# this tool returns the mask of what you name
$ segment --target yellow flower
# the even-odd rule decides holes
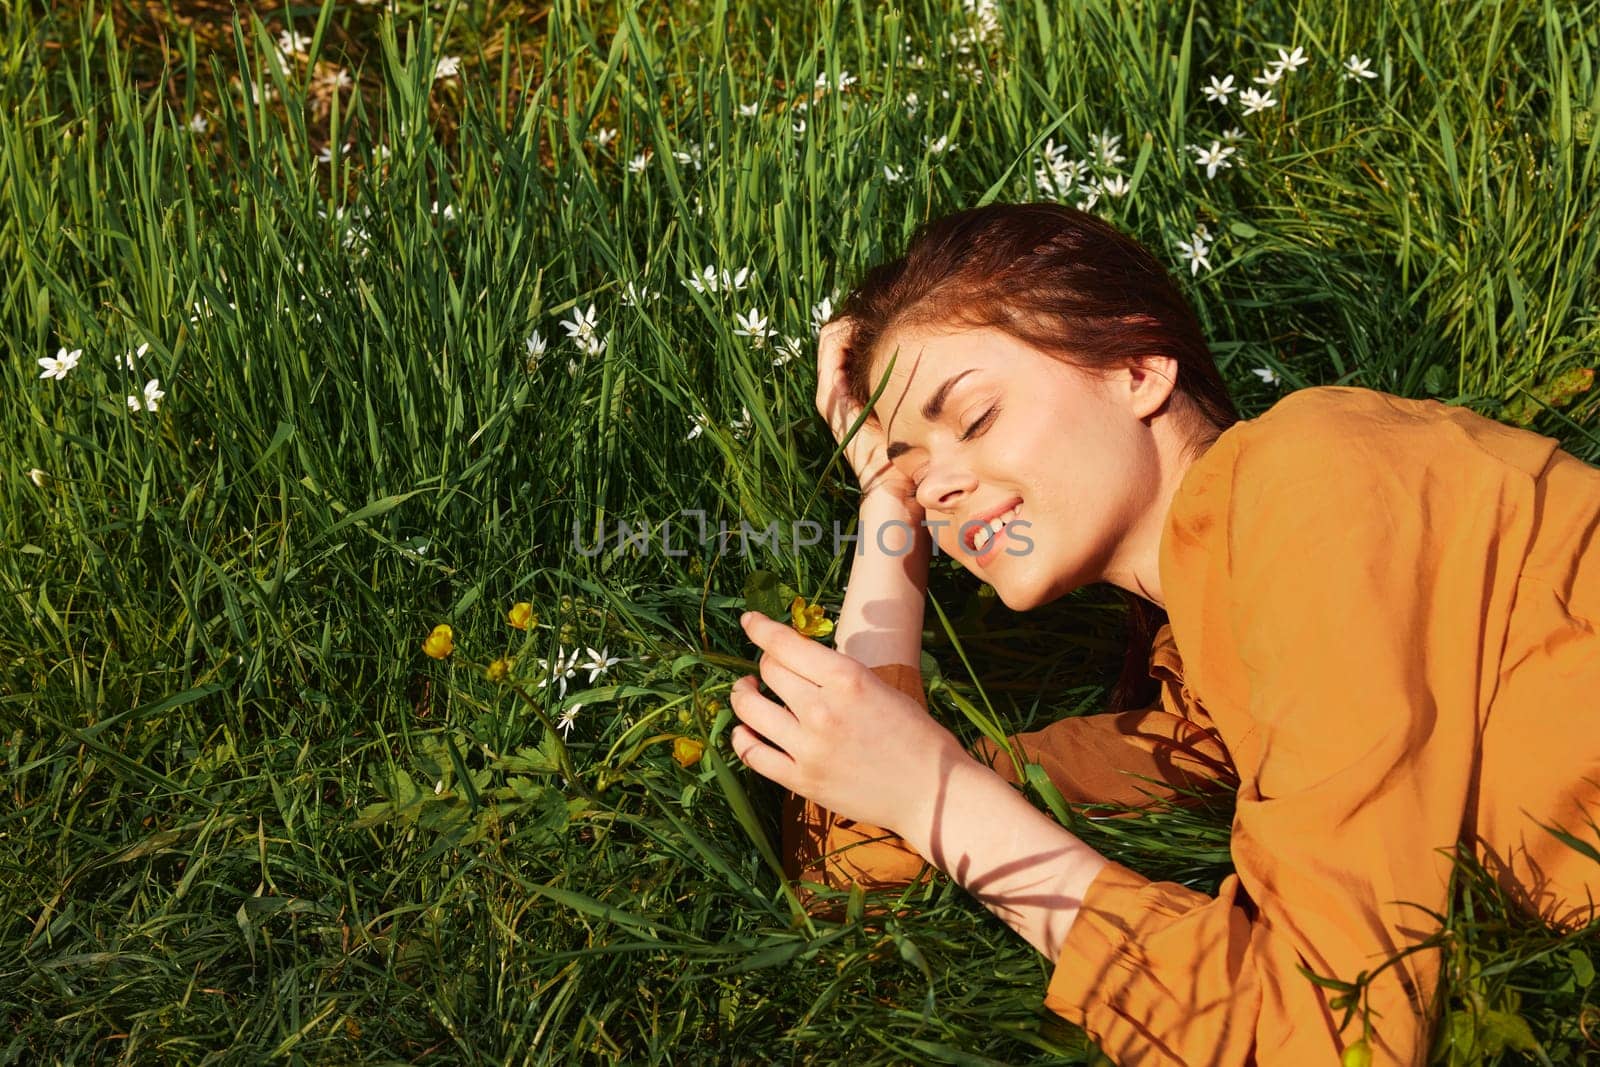
[[[447,624],[440,624],[435,626],[423,643],[423,651],[432,658],[443,660],[453,652],[453,629]]]
[[[803,596],[796,596],[790,606],[793,627],[803,635],[811,637],[826,637],[833,631],[834,623],[824,617],[824,609],[819,605],[807,605]]]
[[[508,675],[513,661],[503,658],[496,658],[485,670],[485,677],[492,682],[502,682]]]
[[[507,622],[514,628],[521,630],[527,630],[530,624],[536,628],[539,624],[539,618],[533,613],[531,603],[525,602],[519,602],[514,604],[507,614]]]
[[[698,762],[703,755],[704,745],[701,741],[685,736],[679,736],[674,739],[672,755],[675,761],[681,766],[687,768]]]

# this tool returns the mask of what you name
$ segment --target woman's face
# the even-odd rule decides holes
[[[1012,610],[1029,610],[1095,581],[1108,581],[1161,604],[1157,555],[1166,508],[1182,474],[1175,459],[1182,446],[1167,405],[1177,367],[1170,357],[1148,357],[1138,365],[1099,375],[1078,369],[997,330],[928,328],[887,333],[876,348],[871,382],[875,387],[897,345],[900,349],[891,378],[874,409],[888,441],[888,460],[914,481],[940,554],[950,554],[993,587]],[[1015,520],[985,543],[983,523],[1008,515]]]

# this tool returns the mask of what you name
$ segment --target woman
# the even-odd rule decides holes
[[[1054,962],[1044,1004],[1087,1030],[1120,1064],[1322,1064],[1363,1040],[1377,1063],[1423,1063],[1438,1014],[1439,949],[1411,952],[1370,978],[1367,1009],[1350,1021],[1302,971],[1351,982],[1435,932],[1448,906],[1453,849],[1468,846],[1518,904],[1564,930],[1596,920],[1600,867],[1544,827],[1592,840],[1600,814],[1600,472],[1541,437],[1455,407],[1340,386],[1297,391],[1257,418],[1239,421],[1184,297],[1149,252],[1111,227],[1073,208],[1036,203],[964,211],[925,226],[902,259],[873,269],[820,336],[818,404],[842,440],[883,376],[888,380],[846,452],[862,486],[859,545],[831,650],[764,616],[746,614],[745,631],[762,650],[760,673],[735,683],[733,748],[750,768],[786,787],[785,848],[791,876],[832,888],[900,886],[931,874],[923,858],[948,873]],[[1070,802],[1142,803],[1201,783],[1238,790],[1230,873],[1214,896],[1147,877],[1094,851],[1025,799],[1012,758],[985,741],[972,753],[928,714],[917,667],[931,552],[952,553],[1014,610],[1029,610],[1092,582],[1111,582],[1129,598],[1134,641],[1109,714],[1070,718],[1011,739],[1021,761],[1038,761]]]

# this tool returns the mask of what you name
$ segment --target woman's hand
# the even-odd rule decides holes
[[[884,682],[862,664],[758,612],[746,612],[740,621],[750,639],[764,650],[759,660],[760,677],[782,702],[761,695],[755,675],[740,677],[730,692],[730,706],[741,721],[729,737],[735,752],[752,770],[842,816],[901,833],[924,833],[943,781],[957,761],[973,761],[954,734],[935,721],[915,700]]]
[[[916,499],[916,488],[909,477],[897,469],[887,460],[885,435],[876,415],[871,413],[845,447],[844,455],[854,471],[863,494],[882,493],[908,508],[908,519],[914,526],[926,513]],[[818,412],[827,420],[836,441],[842,441],[862,409],[849,396],[844,365],[854,327],[853,320],[845,316],[823,325],[819,335],[817,403]]]

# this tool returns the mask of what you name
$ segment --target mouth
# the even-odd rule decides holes
[[[1006,526],[1020,515],[1022,501],[1018,499],[1000,508],[981,519],[970,520],[963,525],[962,538],[965,547],[981,561],[989,558],[997,545]]]

